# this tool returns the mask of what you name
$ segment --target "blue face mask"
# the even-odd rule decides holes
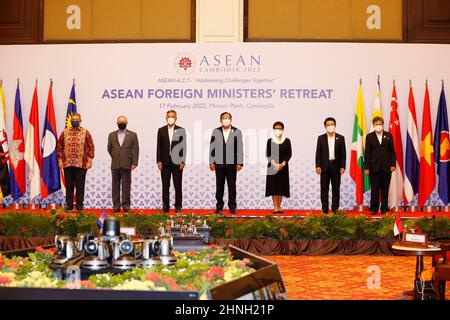
[[[76,120],[71,120],[71,123],[72,127],[79,127],[80,123],[80,121]]]

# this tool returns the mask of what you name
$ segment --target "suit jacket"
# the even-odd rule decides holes
[[[390,132],[383,131],[382,141],[381,146],[375,131],[366,135],[366,141],[364,162],[365,168],[374,173],[384,172],[389,174],[390,170],[390,167],[396,167],[396,156],[394,146],[393,138]]]
[[[217,166],[230,165],[239,165],[243,166],[243,141],[242,134],[241,130],[231,125],[229,137],[226,143],[225,141],[222,127],[216,128],[213,130],[210,142],[209,163]]]
[[[128,130],[126,130],[125,137],[123,141],[122,145],[120,145],[118,137],[119,130],[109,133],[107,149],[111,157],[111,169],[131,169],[131,165],[137,166],[139,157],[139,145],[138,138],[136,133]]]
[[[316,157],[316,168],[319,167],[324,171],[327,171],[328,167],[329,160],[328,133],[321,135],[317,138]],[[340,168],[346,168],[346,152],[345,139],[342,135],[335,133],[335,160]]]
[[[157,162],[160,162],[164,165],[174,164],[178,165],[186,162],[186,152],[187,148],[186,141],[186,133],[185,129],[179,126],[175,125],[172,139],[172,143],[170,144],[168,125],[166,125],[158,129],[157,140],[157,150],[156,154]]]

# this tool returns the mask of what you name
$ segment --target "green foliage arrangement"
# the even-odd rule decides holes
[[[312,240],[316,239],[349,240],[353,239],[366,240],[393,239],[393,227],[395,216],[385,216],[379,219],[370,219],[364,215],[348,216],[343,212],[321,216],[309,215],[305,217],[296,216],[291,218],[283,218],[272,216],[258,218],[226,217],[212,214],[206,217],[199,217],[194,213],[176,217],[161,213],[151,215],[138,212],[132,212],[118,216],[122,226],[135,226],[139,234],[156,235],[160,225],[172,219],[189,223],[194,220],[200,227],[205,219],[211,228],[211,237],[218,238],[257,239],[261,238],[280,239],[305,239]],[[0,214],[0,236],[10,236],[28,237],[35,236],[50,237],[56,234],[62,234],[74,236],[80,233],[98,234],[97,222],[98,216],[92,213],[66,213],[62,211],[43,211],[39,213],[27,212],[12,212]],[[404,227],[428,234],[429,237],[449,237],[450,218],[438,217],[434,219],[426,218],[403,220]]]

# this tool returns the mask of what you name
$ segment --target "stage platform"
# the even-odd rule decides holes
[[[252,218],[272,216],[274,217],[287,218],[298,216],[303,218],[309,215],[318,216],[323,216],[324,214],[319,210],[285,210],[280,214],[274,214],[271,210],[261,209],[238,209],[236,214],[230,214],[229,210],[224,210],[221,215],[227,217]],[[399,214],[402,219],[410,219],[428,217],[443,217],[450,218],[450,213],[437,211],[433,212],[402,212],[400,213],[390,212],[385,215],[380,214],[372,215],[367,211],[363,212],[351,211],[340,211],[349,216],[364,215],[368,217],[368,218],[377,219],[388,216],[395,216]],[[182,215],[208,216],[214,214],[214,209],[182,209]],[[160,209],[137,209],[130,211],[136,214],[150,215],[158,213],[162,213]],[[0,209],[0,214],[10,212],[47,212],[47,209],[36,210],[24,209],[15,210],[11,209]],[[104,211],[108,214],[112,214],[112,209],[108,208],[102,209],[96,208],[94,209],[85,209],[84,212],[90,214],[98,214]],[[176,215],[175,210],[170,210],[169,215]],[[121,210],[120,215],[125,214]]]

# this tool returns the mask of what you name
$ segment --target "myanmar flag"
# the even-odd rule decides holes
[[[356,185],[355,195],[357,204],[360,205],[363,203],[363,196],[365,192],[369,190],[370,186],[369,182],[369,178],[364,172],[364,155],[365,143],[366,129],[364,108],[362,90],[362,83],[359,84],[355,116],[354,121],[351,151],[350,174]]]

